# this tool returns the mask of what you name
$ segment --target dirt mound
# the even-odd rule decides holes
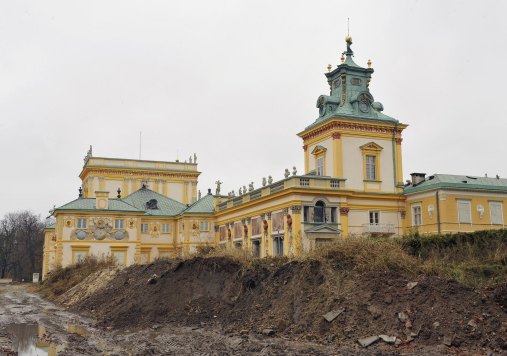
[[[136,265],[121,270],[92,294],[73,290],[71,299],[75,308],[94,312],[100,319],[100,325],[120,328],[166,324],[198,326],[219,326],[230,332],[259,332],[269,328],[285,338],[344,344],[354,344],[358,338],[384,334],[398,337],[413,346],[430,346],[446,344],[468,348],[479,347],[506,348],[505,332],[507,326],[505,308],[507,289],[505,284],[474,289],[446,279],[422,276],[411,278],[392,272],[369,272],[355,277],[338,265],[316,261],[293,262],[287,263],[283,260],[260,260],[248,268],[226,258],[195,258],[187,261],[160,261],[147,265]],[[324,313],[341,308],[346,309],[330,323],[323,318]],[[98,277],[87,282],[98,283]],[[412,287],[406,285],[412,282],[418,282]]]

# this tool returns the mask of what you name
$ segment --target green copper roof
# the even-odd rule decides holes
[[[340,118],[396,124],[397,120],[382,113],[384,108],[381,103],[375,101],[369,89],[369,82],[374,71],[372,68],[367,68],[361,67],[354,62],[353,58],[353,53],[348,47],[344,63],[338,65],[336,69],[328,73],[325,73],[327,81],[331,86],[331,91],[330,95],[320,95],[316,105],[319,110],[319,117],[310,125],[305,128],[306,130],[333,118]]]
[[[55,230],[56,224],[57,223],[52,223],[54,224],[51,224],[41,229],[40,232],[43,232],[45,230]]]
[[[186,205],[149,189],[142,188],[122,199],[125,202],[134,206],[138,209],[146,212],[146,215],[161,216],[174,216],[178,215],[186,209]],[[147,203],[154,198],[157,202],[157,209],[147,209]]]
[[[436,188],[447,188],[445,187],[454,188],[477,189],[507,191],[507,179],[472,176],[460,175],[435,174],[425,178],[425,180],[415,186],[411,184],[404,188],[404,194],[408,194],[420,191]]]
[[[182,214],[189,213],[202,213],[206,214],[215,213],[214,200],[214,198],[212,194],[207,194],[199,200],[197,201],[184,211],[183,212]]]
[[[115,199],[109,199],[108,204],[108,209],[96,209],[96,198],[79,198],[75,200],[60,207],[55,209],[55,211],[62,210],[79,210],[90,211],[94,210],[101,211],[107,210],[108,211],[136,212],[142,211],[129,204],[121,200]]]

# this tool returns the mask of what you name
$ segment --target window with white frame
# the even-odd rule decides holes
[[[123,230],[125,227],[125,220],[123,219],[115,219],[115,230]]]
[[[322,157],[318,158],[317,159],[317,175],[319,176],[323,176],[324,174],[324,161],[323,163],[324,158]]]
[[[148,233],[148,225],[147,223],[143,223],[142,225],[141,223],[141,233]]]
[[[201,221],[200,224],[200,231],[209,231],[209,222],[205,221]]]
[[[380,212],[378,211],[370,211],[369,214],[369,223],[372,224],[379,224],[380,222]]]
[[[87,219],[79,219],[78,217],[77,222],[77,229],[86,229],[87,227]]]
[[[471,214],[471,205],[469,200],[457,200],[458,210],[458,220],[459,224],[464,223],[470,224],[472,223]]]
[[[164,223],[166,224],[161,224],[161,229],[162,233],[171,233],[170,224]]]
[[[376,180],[376,167],[375,156],[366,156],[366,179],[369,180]]]
[[[412,225],[414,226],[418,226],[422,225],[422,210],[421,205],[416,205],[412,206],[412,219],[413,217]]]
[[[493,225],[503,225],[503,215],[502,202],[496,202],[490,201],[489,204],[490,205],[491,223]]]

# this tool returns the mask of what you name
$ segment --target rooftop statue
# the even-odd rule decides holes
[[[219,195],[220,193],[220,185],[224,183],[219,180],[218,180],[214,183],[217,184],[216,193],[216,195]]]

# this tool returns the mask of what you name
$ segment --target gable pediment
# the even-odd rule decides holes
[[[310,233],[310,234],[314,233],[323,234],[332,234],[334,235],[342,233],[342,230],[341,230],[336,227],[332,225],[324,224],[323,224],[305,230],[306,233]]]
[[[371,150],[380,151],[384,148],[374,142],[370,142],[366,144],[359,147],[363,150]]]
[[[311,154],[313,155],[317,155],[323,153],[327,151],[327,148],[326,148],[322,146],[318,145],[312,150]]]

